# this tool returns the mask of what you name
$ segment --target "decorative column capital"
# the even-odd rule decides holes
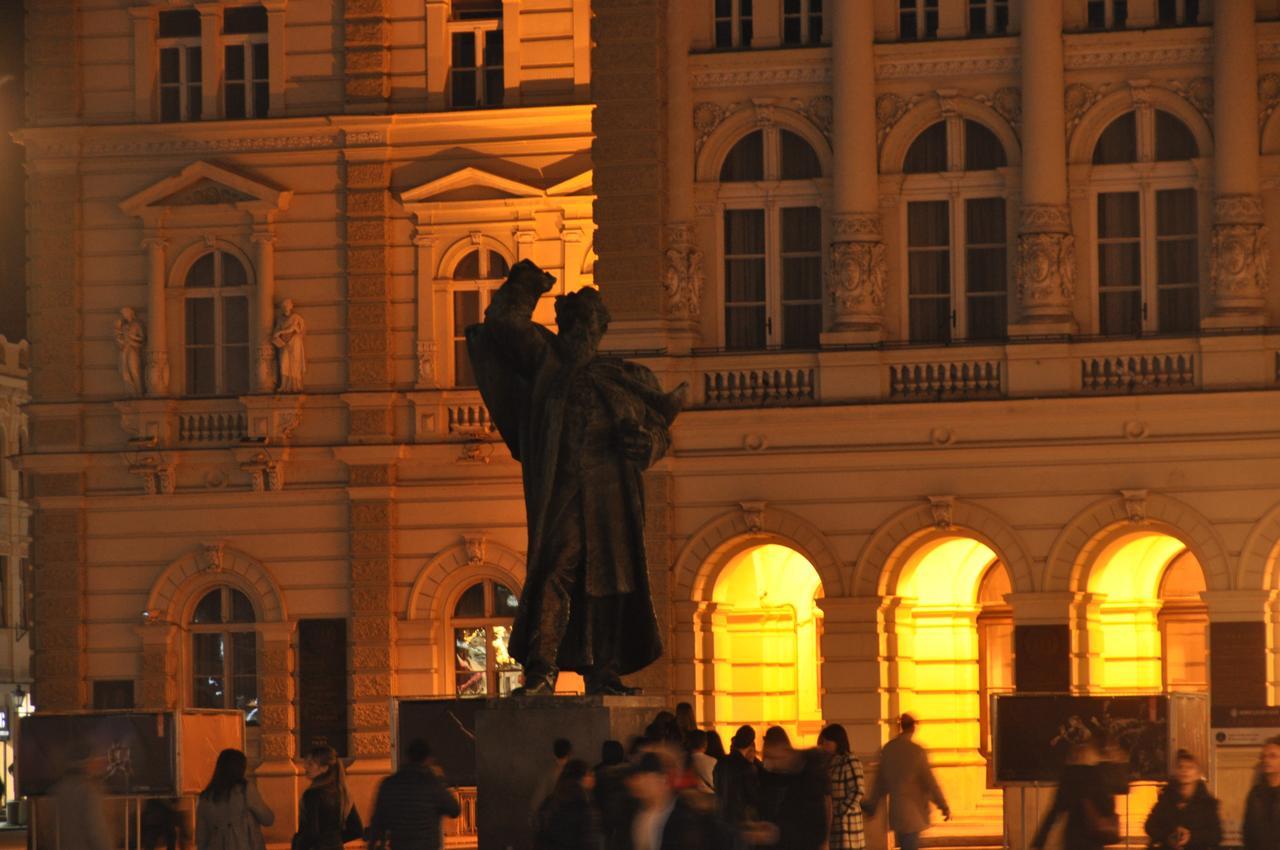
[[[871,242],[882,241],[883,233],[881,217],[878,213],[845,213],[833,215],[832,222],[833,242],[853,241],[858,242]]]
[[[262,227],[256,227],[251,234],[251,242],[257,245],[266,246],[274,245],[277,239],[277,235],[273,226],[267,225]]]
[[[1024,316],[1030,322],[1069,321],[1072,317],[1076,275],[1075,246],[1071,231],[1069,210],[1066,206],[1050,205],[1028,205],[1023,208],[1018,261],[1016,271],[1018,293]]]
[[[141,241],[141,246],[149,250],[154,250],[158,249],[162,250],[167,247],[169,240],[163,236],[157,235],[146,235]]]
[[[1214,223],[1210,254],[1211,278],[1215,316],[1259,316],[1265,309],[1265,301],[1269,286],[1269,252],[1267,244],[1268,232],[1264,222],[1262,199],[1257,195],[1219,195],[1214,202]]]
[[[700,319],[702,294],[706,283],[704,255],[695,243],[694,226],[692,222],[676,222],[667,226],[665,234],[666,242],[663,271],[663,286],[667,316],[673,319],[695,323]]]
[[[1218,224],[1248,224],[1259,225],[1264,222],[1264,211],[1262,199],[1259,195],[1251,194],[1227,194],[1217,196],[1214,201],[1214,221]]]
[[[1066,205],[1044,204],[1024,204],[1021,209],[1021,222],[1020,233],[1071,233],[1070,208]]]
[[[864,230],[857,241],[837,241],[832,243],[826,277],[826,285],[834,310],[834,329],[839,330],[876,330],[882,325],[886,292],[887,266],[885,243],[877,238],[865,238],[871,234]]]

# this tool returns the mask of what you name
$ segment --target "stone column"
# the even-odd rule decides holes
[[[667,14],[667,94],[668,150],[666,177],[668,199],[663,280],[666,317],[675,325],[693,329],[700,319],[702,296],[706,278],[703,252],[697,247],[695,234],[694,173],[694,137],[692,96],[688,65],[691,40],[689,14]]]
[[[130,6],[129,11],[133,23],[134,67],[134,117],[137,122],[152,122],[156,118],[154,106],[157,91],[158,63],[156,44],[158,21],[156,10],[151,6]]]
[[[521,0],[502,0],[503,60],[504,93],[503,105],[507,107],[518,106],[521,101],[522,66],[521,61]]]
[[[343,69],[346,113],[385,113],[390,92],[388,43],[390,38],[389,0],[347,0],[343,4]]]
[[[436,261],[435,250],[438,241],[431,229],[419,222],[416,226],[413,240],[416,247],[417,330],[416,351],[418,366],[416,383],[419,388],[436,387],[437,377],[439,342],[436,335],[433,282]]]
[[[178,707],[179,681],[179,655],[182,648],[177,644],[182,632],[178,625],[159,619],[162,612],[148,612],[153,616],[148,616],[135,630],[142,642],[141,677],[136,701],[138,707],[156,710],[170,710]]]
[[[262,761],[254,770],[263,799],[277,815],[275,824],[265,831],[269,842],[287,841],[297,828],[296,820],[299,771],[294,761],[297,756],[295,702],[295,656],[293,644],[296,621],[263,623],[258,627],[260,752]]]
[[[264,0],[261,4],[266,10],[268,18],[269,111],[271,117],[283,117],[285,110],[287,86],[286,57],[286,0]]]
[[[1254,1],[1250,0],[1213,3],[1214,69],[1214,173],[1215,195],[1211,261],[1214,320],[1209,324],[1261,326],[1267,323],[1265,300],[1268,287],[1268,254],[1260,191],[1257,81],[1258,65]]]
[[[169,394],[169,371],[166,298],[166,252],[167,240],[157,236],[148,236],[142,241],[148,252],[148,309],[146,327],[146,395],[154,397],[163,397]]]
[[[831,327],[834,332],[824,335],[824,341],[840,344],[871,336],[878,339],[883,320],[886,283],[886,258],[879,210],[876,123],[875,113],[874,4],[842,2],[832,8],[833,104],[833,137],[839,141],[834,153],[832,242],[826,281],[832,304]]]
[[[255,248],[256,282],[256,332],[254,342],[257,357],[255,387],[259,392],[270,393],[276,390],[275,356],[271,340],[275,317],[274,286],[275,253],[274,246],[276,237],[273,228],[268,225],[264,227],[256,227],[251,237]]]
[[[1023,145],[1022,202],[1017,281],[1024,333],[1033,334],[1071,331],[1075,288],[1075,250],[1068,205],[1065,127],[1062,0],[1038,0],[1024,5],[1021,35]]]

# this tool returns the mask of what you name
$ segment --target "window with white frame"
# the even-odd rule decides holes
[[[502,255],[493,250],[477,249],[465,255],[455,267],[452,275],[454,284],[451,288],[451,327],[453,382],[454,387],[471,387],[476,385],[475,377],[469,357],[465,334],[466,328],[481,321],[493,293],[502,283],[509,272],[508,263]]]
[[[1194,332],[1200,325],[1200,219],[1197,169],[1194,161],[1200,154],[1192,131],[1173,114],[1145,105],[1114,120],[1100,136],[1094,148],[1092,178],[1096,199],[1098,331],[1106,335]]]
[[[1007,34],[1009,25],[1009,0],[969,0],[969,14],[968,31],[971,36],[996,35],[1002,35]]]
[[[249,353],[249,313],[250,281],[248,271],[239,258],[225,250],[213,250],[199,256],[185,274],[183,290],[184,312],[184,355],[186,393],[193,396],[236,395],[249,391]]]
[[[451,107],[457,109],[502,106],[504,91],[504,44],[501,26],[502,6],[500,2],[454,0],[449,24],[450,50],[450,65],[449,82]]]
[[[947,343],[954,339],[991,340],[1006,337],[1009,293],[1007,204],[1005,178],[999,170],[1008,163],[1003,145],[991,130],[975,121],[952,115],[932,125],[919,134],[909,148],[903,164],[905,211],[908,339],[917,343]]]
[[[158,77],[161,121],[171,122],[200,120],[202,111],[202,71],[201,20],[199,12],[194,9],[160,11],[158,18]]]
[[[753,36],[753,0],[714,0],[714,42],[716,48],[750,48]]]
[[[821,193],[815,181],[822,176],[820,160],[808,141],[790,130],[772,127],[750,132],[736,143],[722,164],[720,194],[724,209],[723,218],[724,346],[729,349],[816,348],[822,328],[822,272],[823,250]]]
[[[1200,9],[1200,0],[1158,0],[1158,22],[1163,26],[1195,25],[1199,23]]]
[[[230,7],[223,12],[224,100],[224,117],[228,119],[267,117],[269,102],[269,68],[268,21],[265,9],[261,6]]]
[[[1087,23],[1089,29],[1100,30],[1117,30],[1126,28],[1128,14],[1128,0],[1087,0]]]
[[[904,41],[934,39],[938,37],[939,15],[939,0],[899,0],[898,9],[899,38]]]
[[[823,31],[823,0],[784,0],[783,11],[783,43],[788,46],[809,45],[818,45],[822,43]]]
[[[240,591],[228,586],[219,586],[210,590],[201,598],[192,615],[189,627],[191,638],[190,666],[192,687],[191,705],[195,708],[239,709],[245,713],[246,725],[258,725],[257,639],[255,611],[248,597]]]
[[[449,628],[454,648],[454,691],[457,697],[507,696],[522,683],[523,668],[509,655],[508,648],[512,625],[519,605],[518,592],[497,581],[483,580],[470,585],[459,597],[451,613]]]

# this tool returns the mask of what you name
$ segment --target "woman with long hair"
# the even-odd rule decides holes
[[[1145,823],[1145,830],[1150,840],[1150,847],[1162,850],[1216,850],[1222,839],[1222,830],[1217,799],[1210,794],[1204,781],[1198,760],[1188,750],[1179,750],[1176,757],[1175,774],[1165,786]]]
[[[575,759],[565,763],[554,789],[539,811],[538,829],[534,844],[535,850],[600,850],[602,843],[598,816],[589,796],[595,785],[595,773],[589,769],[585,761]]]
[[[866,792],[864,772],[859,759],[852,754],[846,730],[841,724],[830,724],[821,731],[818,740],[818,746],[830,756],[827,765],[828,775],[831,785],[831,825],[829,835],[829,850],[854,850],[865,847],[863,816],[861,804]]]
[[[1245,850],[1277,850],[1280,846],[1280,735],[1269,739],[1263,746],[1260,756],[1259,766],[1254,783],[1246,799],[1243,826],[1243,845]]]
[[[196,812],[196,850],[264,850],[265,844],[261,827],[273,825],[275,815],[262,799],[256,787],[246,776],[247,760],[244,753],[236,749],[225,749],[218,756],[211,779],[199,796]]]
[[[294,839],[293,850],[340,850],[344,843],[360,837],[364,829],[347,789],[344,767],[335,750],[328,746],[317,746],[310,751],[305,763],[306,775],[312,782],[301,797],[299,812],[299,830]]]

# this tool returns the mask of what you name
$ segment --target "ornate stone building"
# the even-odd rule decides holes
[[[1280,10],[1274,0],[687,0],[348,0],[344,3],[44,0],[30,5],[28,152],[32,433],[23,461],[35,505],[36,704],[41,708],[227,706],[246,709],[259,780],[279,813],[293,811],[300,748],[323,738],[348,753],[362,795],[389,769],[392,697],[505,693],[519,676],[503,650],[523,574],[520,479],[471,383],[462,337],[511,263],[528,256],[555,273],[564,291],[599,283],[614,316],[610,344],[695,390],[669,456],[648,476],[650,561],[669,652],[636,683],[693,703],[716,728],[780,722],[803,740],[839,720],[870,760],[900,711],[913,711],[970,843],[1005,831],[1020,848],[1037,795],[991,787],[989,696],[1009,690],[1095,693],[1207,691],[1216,707],[1275,704],[1280,473],[1276,444],[1280,295],[1271,285],[1280,143]]]
[[[22,483],[16,460],[27,437],[27,419],[22,407],[28,401],[29,347],[25,341],[13,343],[0,335],[0,523],[4,523],[0,531],[0,705],[4,722],[0,732],[0,770],[6,770],[12,761],[12,752],[9,746],[11,723],[31,689],[31,595],[31,573],[29,525],[31,507],[23,500]]]

